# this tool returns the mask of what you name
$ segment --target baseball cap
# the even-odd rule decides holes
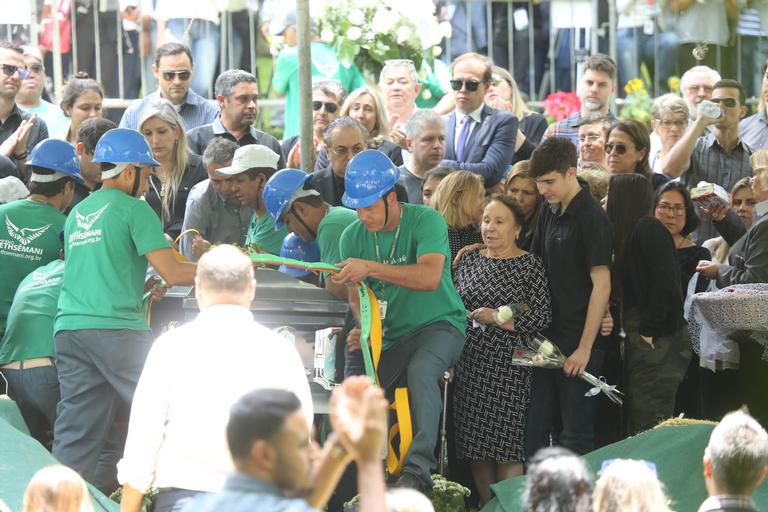
[[[297,21],[296,10],[293,8],[289,8],[284,11],[279,13],[270,21],[269,28],[269,33],[273,36],[282,36],[288,27],[297,27]],[[310,18],[310,32],[314,34],[317,30],[317,23],[314,18]]]
[[[263,145],[257,144],[250,144],[238,148],[235,152],[230,166],[215,170],[219,174],[227,176],[231,176],[239,174],[253,168],[266,168],[277,169],[277,165],[279,160],[279,155],[269,148]]]

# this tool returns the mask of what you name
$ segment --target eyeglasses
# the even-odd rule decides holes
[[[364,150],[364,146],[358,144],[352,147],[338,146],[332,149],[333,153],[338,156],[344,156],[350,153],[354,156]]]
[[[330,102],[312,101],[312,107],[313,111],[320,111],[324,107],[327,112],[332,114],[336,112],[339,108],[338,104]]]
[[[732,108],[736,106],[736,100],[732,98],[724,98],[720,99],[710,99],[711,102],[718,104],[722,104],[728,108]]]
[[[657,119],[657,121],[662,127],[667,128],[673,128],[671,127],[681,128],[685,127],[688,121],[682,120],[663,120]]]
[[[675,216],[684,216],[686,209],[684,205],[677,205],[675,206],[664,203],[660,203],[660,204],[656,206],[656,211],[662,214],[668,215],[673,212]]]
[[[708,93],[712,93],[714,91],[714,87],[712,85],[702,84],[692,84],[688,86],[685,89],[691,92],[701,90],[699,89],[703,90]]]
[[[604,150],[607,154],[611,154],[615,150],[618,155],[623,155],[627,152],[627,147],[625,144],[617,143],[608,143],[604,145]]]
[[[455,79],[450,81],[451,88],[455,91],[460,91],[463,85],[468,92],[474,92],[478,90],[480,83],[479,81],[471,80],[457,80]]]
[[[583,143],[588,142],[593,143],[600,139],[602,137],[599,135],[583,135],[578,137],[578,142]]]
[[[191,77],[191,71],[187,70],[183,70],[179,71],[162,71],[161,75],[165,81],[173,81],[176,76],[181,81],[188,81]]]
[[[26,68],[14,65],[8,64],[0,64],[0,67],[2,67],[2,71],[6,76],[11,77],[18,72],[21,80],[25,80],[28,76],[29,72]]]
[[[28,67],[28,71],[31,73],[40,74],[42,73],[44,68],[41,64],[33,64],[29,66]]]

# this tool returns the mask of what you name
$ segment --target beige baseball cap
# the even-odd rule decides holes
[[[215,170],[218,174],[230,176],[239,174],[253,168],[268,168],[277,169],[277,165],[279,160],[279,155],[269,148],[260,144],[250,144],[238,148],[235,152],[230,166]]]

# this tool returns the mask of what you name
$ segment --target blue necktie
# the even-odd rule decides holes
[[[461,122],[462,126],[456,146],[456,153],[457,161],[462,162],[464,161],[465,146],[468,138],[470,126],[472,121],[470,116],[466,115]]]

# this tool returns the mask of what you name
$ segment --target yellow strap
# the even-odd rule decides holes
[[[201,236],[200,232],[197,229],[191,228],[188,229],[180,233],[174,242],[177,246],[183,236],[189,233],[193,233],[198,236]]]
[[[382,326],[378,301],[372,290],[369,287],[368,291],[368,295],[370,303],[371,316],[370,327],[370,332],[369,336],[375,371],[377,372],[382,349]]]
[[[409,403],[408,392],[408,388],[396,388],[394,402],[390,405],[390,409],[394,409],[397,417],[397,423],[390,428],[389,435],[387,455],[387,467],[389,474],[396,476],[401,472],[413,438],[411,417]],[[392,442],[399,432],[399,455],[396,455]]]

